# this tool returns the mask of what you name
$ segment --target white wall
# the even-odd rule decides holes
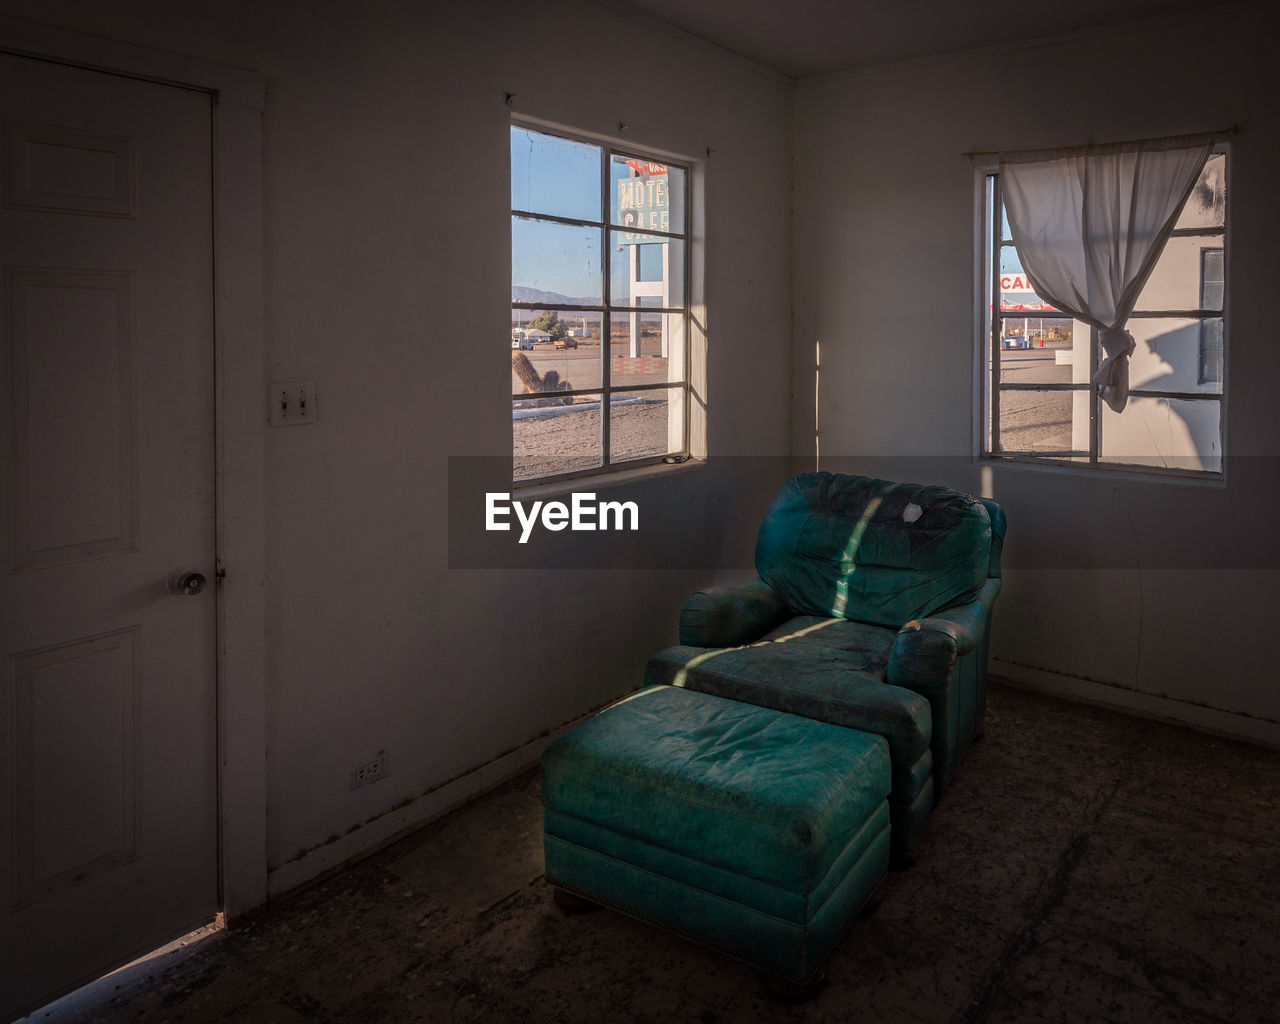
[[[973,293],[974,183],[966,151],[1033,148],[1240,127],[1233,141],[1229,249],[1228,482],[1226,488],[1074,475],[1017,466],[996,466],[988,489],[1008,510],[1007,582],[995,618],[994,668],[1029,684],[1279,741],[1280,699],[1268,616],[1279,580],[1273,512],[1280,494],[1275,411],[1280,375],[1274,296],[1274,245],[1280,233],[1280,203],[1274,183],[1280,160],[1280,108],[1275,103],[1271,32],[1260,31],[1259,8],[1226,8],[1101,35],[802,84],[797,90],[794,258],[796,319],[793,443],[797,455],[812,451],[813,340],[822,340],[821,428],[824,469],[850,466],[902,477],[944,479],[977,492],[984,483],[973,461],[975,356]]]
[[[611,136],[624,121],[629,142],[705,161],[709,441],[711,455],[786,455],[790,413],[790,83],[587,2],[409,4],[386,1],[261,4],[4,0],[1,13],[260,72],[266,77],[265,150],[266,380],[316,380],[318,424],[267,432],[268,858],[273,892],[300,882],[434,809],[431,794],[465,795],[467,786],[439,787],[638,685],[645,657],[673,640],[678,605],[707,572],[631,568],[449,570],[446,461],[450,455],[510,455],[508,124],[512,112]],[[740,518],[717,495],[714,469],[682,471],[643,485],[642,515],[748,568],[757,509]],[[348,792],[348,768],[388,750],[392,774],[376,785]]]

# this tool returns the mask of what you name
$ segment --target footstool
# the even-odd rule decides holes
[[[886,873],[890,854],[890,763],[887,742],[880,736],[673,686],[656,686],[614,704],[547,747],[542,760],[546,878],[557,889],[663,927],[801,986],[812,983],[841,933],[877,889]]]

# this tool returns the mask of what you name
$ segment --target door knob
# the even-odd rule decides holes
[[[172,573],[168,581],[168,588],[171,594],[178,596],[193,596],[202,592],[207,583],[207,578],[197,570],[190,568],[181,568]]]

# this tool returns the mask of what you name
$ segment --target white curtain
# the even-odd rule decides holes
[[[1038,295],[1064,312],[1099,329],[1104,358],[1093,378],[1094,387],[1113,410],[1122,412],[1128,400],[1128,364],[1135,342],[1124,326],[1212,149],[1214,136],[1202,135],[1056,150],[1000,154],[1000,182],[1011,234],[1026,274]]]

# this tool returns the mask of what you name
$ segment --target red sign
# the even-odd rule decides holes
[[[999,279],[1000,296],[1000,310],[1007,312],[1058,312],[1056,308],[1044,302],[1037,294],[1025,272],[1002,274]]]
[[[638,175],[643,176],[668,174],[668,167],[662,164],[631,159],[628,159],[624,162]]]

